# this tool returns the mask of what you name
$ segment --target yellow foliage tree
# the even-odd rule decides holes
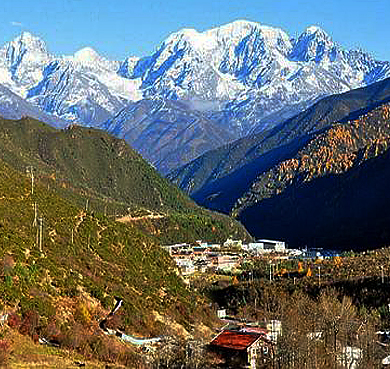
[[[336,267],[340,267],[342,264],[342,260],[340,256],[336,256],[333,258],[334,264]]]
[[[306,275],[307,277],[311,277],[312,275],[312,271],[309,265]]]
[[[303,273],[304,272],[303,265],[301,261],[299,261],[298,264],[298,271],[299,273]]]
[[[237,280],[237,276],[234,275],[232,278],[231,283],[232,281],[232,285],[238,285],[239,283],[238,278]]]

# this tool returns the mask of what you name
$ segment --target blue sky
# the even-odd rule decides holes
[[[55,54],[72,54],[82,47],[90,46],[108,58],[121,60],[128,56],[144,56],[150,54],[171,33],[183,28],[194,28],[201,31],[239,19],[245,19],[281,28],[291,36],[299,34],[309,25],[319,25],[332,36],[334,40],[349,48],[360,48],[371,53],[378,59],[390,60],[390,50],[387,36],[390,32],[390,0],[266,0],[153,0],[0,0],[0,45],[8,42],[25,30],[37,35],[46,41],[49,51]]]

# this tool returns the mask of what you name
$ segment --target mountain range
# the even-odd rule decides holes
[[[131,56],[122,61],[109,61],[88,46],[71,56],[57,57],[49,53],[44,41],[26,32],[4,46],[0,51],[0,83],[3,87],[0,96],[0,110],[6,117],[13,118],[29,115],[60,126],[66,122],[106,129],[129,143],[165,174],[211,149],[252,133],[260,133],[303,110],[324,96],[345,91],[370,84],[390,76],[390,64],[375,59],[363,51],[345,49],[333,41],[325,31],[315,26],[308,27],[298,38],[292,38],[282,30],[247,21],[238,21],[204,32],[184,29],[169,36],[152,55],[141,58]],[[11,104],[17,104],[20,112],[14,113]],[[16,103],[17,97],[25,101]]]

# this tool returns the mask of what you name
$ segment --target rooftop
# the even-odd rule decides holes
[[[258,340],[263,334],[257,333],[244,333],[233,331],[224,331],[212,340],[210,345],[227,348],[237,350],[245,350]]]

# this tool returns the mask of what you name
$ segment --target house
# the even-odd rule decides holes
[[[176,259],[176,264],[180,269],[183,275],[190,275],[194,273],[195,271],[195,267],[193,261],[188,259]]]
[[[186,254],[190,253],[189,249],[189,245],[185,243],[180,243],[182,244],[176,244],[164,246],[162,247],[167,250],[171,256],[177,254]]]
[[[200,273],[204,273],[206,272],[208,267],[211,262],[212,261],[210,261],[206,259],[197,259],[194,263],[194,265],[197,271],[202,272]]]
[[[229,271],[235,268],[240,264],[240,260],[239,256],[235,255],[219,255],[213,258],[213,263],[216,267],[217,270],[220,270]]]
[[[209,247],[207,242],[205,242],[201,240],[197,240],[196,243],[197,246],[200,247],[205,248],[205,249]]]
[[[264,361],[268,358],[271,358],[273,350],[271,341],[266,338],[263,332],[258,332],[238,330],[224,330],[212,340],[209,346],[211,350],[223,358],[229,367],[236,368],[248,368],[255,369],[257,361]]]
[[[218,318],[222,319],[226,317],[227,313],[226,315],[226,309],[219,309],[218,311],[217,309],[217,314]]]

